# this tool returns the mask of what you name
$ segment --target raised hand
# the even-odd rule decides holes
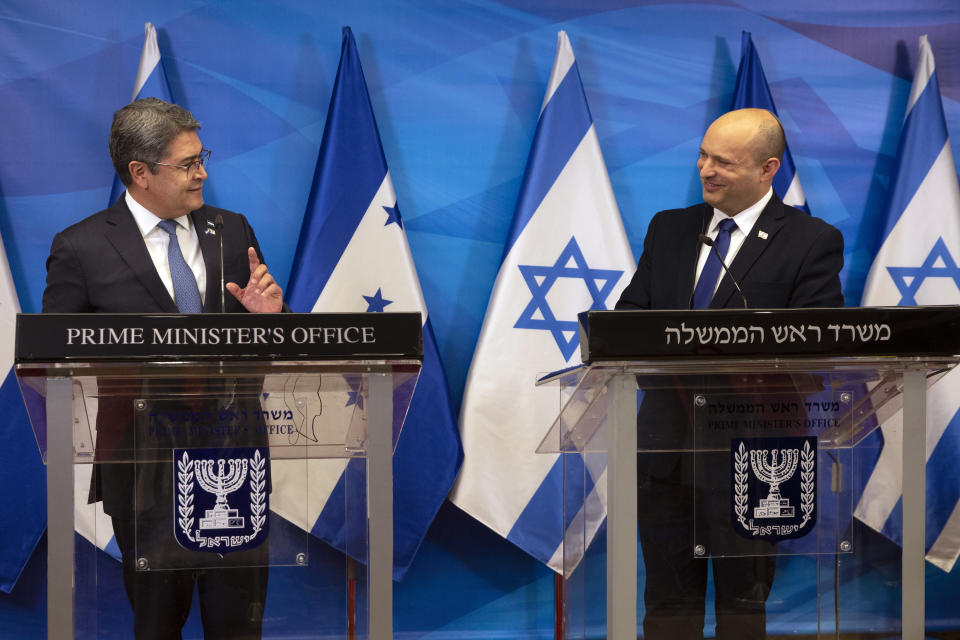
[[[231,282],[226,283],[225,287],[248,311],[256,313],[273,313],[280,312],[283,306],[282,291],[269,272],[266,265],[261,263],[254,248],[249,246],[248,253],[250,272],[250,277],[245,287],[241,288],[238,284]]]

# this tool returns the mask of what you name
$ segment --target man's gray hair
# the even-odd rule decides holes
[[[148,164],[152,173],[157,173],[158,167],[153,163],[160,162],[165,155],[169,145],[181,132],[198,130],[200,126],[190,112],[176,105],[154,98],[145,98],[131,103],[115,112],[109,139],[109,149],[112,162],[123,185],[131,185],[132,177],[129,170],[129,162],[140,161]]]

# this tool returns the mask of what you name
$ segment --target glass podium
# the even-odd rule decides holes
[[[555,385],[562,407],[537,452],[563,455],[564,464],[564,637],[635,639],[654,629],[672,629],[679,638],[702,629],[705,603],[689,593],[704,591],[710,565],[716,609],[709,612],[706,636],[712,635],[713,621],[746,637],[778,636],[855,637],[862,607],[869,607],[870,595],[855,582],[839,581],[839,572],[857,559],[858,539],[850,525],[862,481],[876,460],[880,444],[870,435],[882,424],[903,420],[903,550],[900,574],[886,579],[900,584],[901,611],[889,625],[904,638],[924,638],[924,586],[926,391],[960,362],[960,344],[943,338],[960,329],[960,311],[955,307],[920,308],[653,312],[589,312],[580,317],[583,366],[544,377],[539,383]],[[790,577],[815,605],[801,612],[791,602],[767,597],[787,556],[806,559]],[[638,588],[638,533],[646,576],[646,594]]]
[[[263,619],[266,638],[272,624],[288,629],[298,624],[265,610],[268,573],[275,567],[311,572],[310,535],[321,515],[342,544],[344,564],[324,579],[342,583],[344,609],[332,619],[312,619],[309,606],[303,608],[303,632],[331,638],[392,638],[393,493],[392,455],[423,361],[420,314],[228,314],[206,315],[54,314],[17,316],[16,372],[47,473],[48,557],[47,600],[49,638],[101,637],[114,607],[152,607],[143,595],[107,593],[99,563],[77,550],[74,531],[123,561],[123,570],[138,579],[177,580],[183,575],[200,576],[210,600],[206,609]],[[340,482],[338,499],[327,498]]]

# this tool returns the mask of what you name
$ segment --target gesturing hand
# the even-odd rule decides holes
[[[248,311],[258,313],[275,313],[281,311],[283,306],[282,291],[269,272],[265,264],[261,264],[254,248],[249,246],[248,253],[250,272],[250,277],[244,289],[232,282],[226,283],[225,287]]]

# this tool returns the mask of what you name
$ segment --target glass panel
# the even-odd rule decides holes
[[[700,625],[709,637],[717,624],[716,584],[742,584],[760,598],[741,612],[743,624],[765,626],[769,634],[817,637],[841,632],[856,637],[879,614],[871,599],[883,583],[881,633],[896,634],[900,626],[899,558],[891,558],[879,579],[870,554],[863,554],[864,538],[877,535],[852,517],[855,501],[880,448],[879,437],[870,437],[881,422],[902,407],[900,363],[890,362],[834,368],[830,363],[776,362],[725,362],[717,364],[610,363],[563,372],[540,382],[552,385],[561,409],[537,452],[561,454],[564,460],[564,593],[564,638],[602,637],[605,629],[606,552],[603,522],[606,484],[607,385],[614,375],[631,375],[637,379],[638,479],[638,635],[643,633],[644,619],[652,627],[662,622],[676,634],[687,625]],[[698,575],[706,582],[704,599],[657,620],[656,606],[665,589],[664,575],[676,577]],[[938,368],[928,373],[928,384],[935,384],[945,372]],[[795,600],[801,597],[815,606],[798,611]]]
[[[189,602],[206,592],[205,617],[212,611],[241,620],[264,618],[263,634],[307,636],[320,632],[329,637],[368,637],[369,595],[366,456],[369,367],[325,363],[309,373],[252,375],[249,363],[236,376],[229,367],[180,367],[177,374],[150,376],[147,368],[98,366],[112,375],[79,376],[72,379],[72,427],[50,432],[72,438],[74,452],[75,524],[78,536],[74,566],[75,629],[79,637],[102,637],[133,627],[133,610],[161,611],[164,618],[176,616],[143,585],[187,581],[189,590],[183,615],[189,616],[183,632],[193,638],[203,634],[199,610]],[[413,366],[393,370],[393,442],[395,447],[419,375]],[[41,451],[46,451],[45,377],[20,377],[28,407]],[[266,600],[268,575],[270,584],[294,584],[301,602]],[[337,551],[318,538],[336,540]],[[232,638],[245,633],[238,625]]]

